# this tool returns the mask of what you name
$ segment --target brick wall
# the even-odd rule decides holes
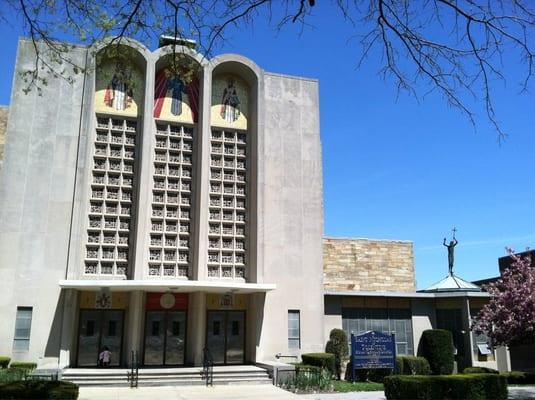
[[[396,291],[407,292],[416,291],[415,283],[413,257],[413,242],[363,239],[324,238],[323,242],[324,264],[324,286],[326,290],[385,291]]]
[[[6,136],[7,125],[8,107],[6,106],[0,106],[0,170],[2,167],[3,161],[4,151]]]

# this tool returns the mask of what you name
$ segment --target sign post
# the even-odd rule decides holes
[[[351,334],[351,377],[353,382],[355,382],[355,369],[395,369],[396,350],[395,341],[395,334],[387,334],[376,331],[369,331],[359,335]]]

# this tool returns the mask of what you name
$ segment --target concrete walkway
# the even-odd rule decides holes
[[[80,387],[79,396],[79,400],[148,400],[243,400],[247,399],[262,400],[299,400],[301,397],[274,386],[270,385],[219,385],[214,387],[198,386],[175,386],[153,387],[142,387],[135,389],[120,387]]]
[[[508,389],[509,394],[508,399],[511,400],[528,400],[535,399],[535,386],[509,386]]]
[[[261,400],[386,400],[383,391],[364,392],[296,395],[271,385],[221,385],[216,387],[194,386],[143,387],[139,389],[102,387],[97,388],[91,387],[81,387],[79,400],[143,400],[147,399],[154,400],[244,400],[248,399]],[[521,386],[519,387],[509,387],[509,400],[535,400],[535,386]]]
[[[361,392],[336,393],[322,394],[315,394],[299,395],[299,399],[314,400],[385,400],[386,398],[383,391],[365,391]]]

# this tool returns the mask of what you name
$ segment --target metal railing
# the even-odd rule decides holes
[[[131,389],[132,388],[137,388],[138,386],[139,372],[139,363],[138,352],[133,350],[131,352],[131,370],[127,372],[127,380],[130,384]]]
[[[206,383],[206,386],[211,385],[209,386],[213,386],[213,367],[214,363],[212,355],[209,349],[204,347],[203,352],[203,365],[202,376]]]

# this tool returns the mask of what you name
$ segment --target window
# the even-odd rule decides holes
[[[300,310],[288,310],[288,349],[300,349]]]
[[[30,333],[31,329],[32,311],[32,307],[17,307],[16,321],[15,326],[15,331],[13,347],[14,351],[25,351],[29,350]]]
[[[371,330],[379,331],[385,333],[395,333],[396,347],[397,354],[402,355],[412,355],[414,351],[413,346],[411,313],[409,309],[379,308],[342,308],[342,324],[348,338],[348,346],[350,346],[351,333],[357,335],[365,332]]]

